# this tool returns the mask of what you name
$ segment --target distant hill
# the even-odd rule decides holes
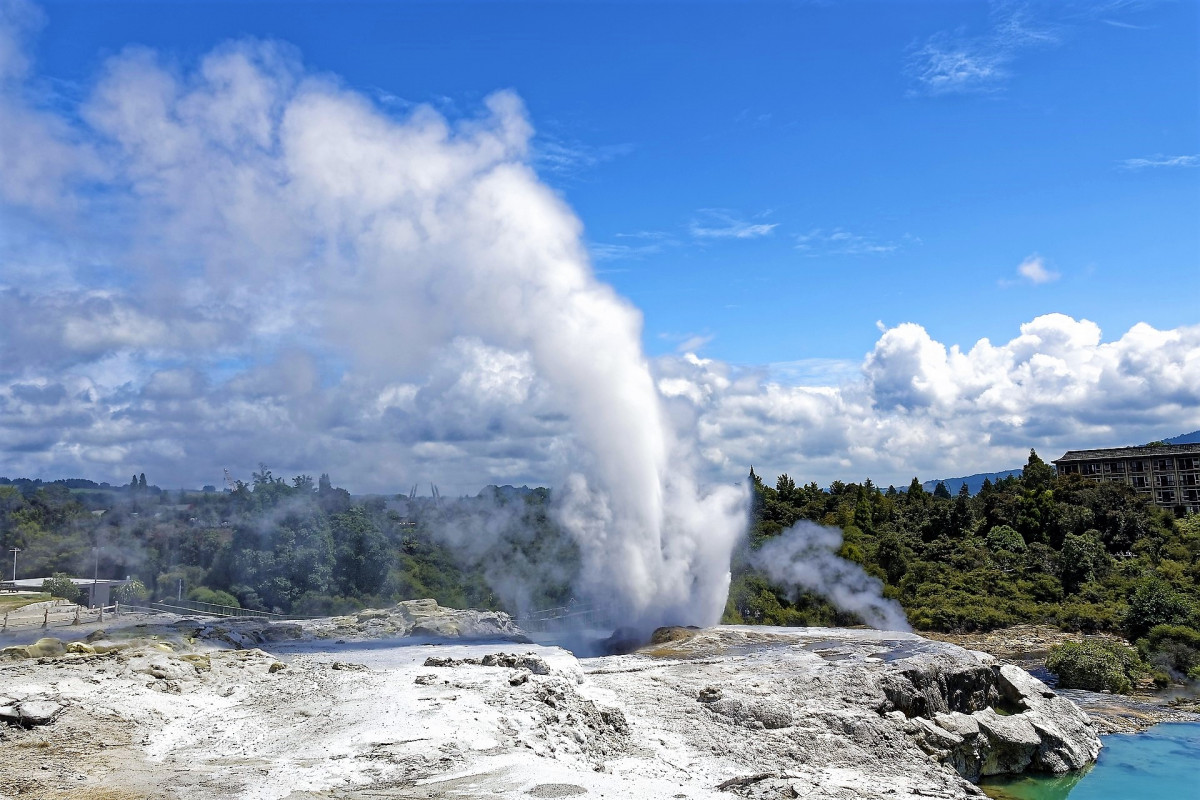
[[[1168,444],[1181,444],[1200,443],[1200,430],[1170,438],[1162,440]]]
[[[1021,476],[1022,468],[1018,468],[999,472],[981,473],[964,477],[938,479],[922,482],[922,488],[931,493],[940,481],[944,483],[951,495],[955,495],[960,491],[962,484],[966,484],[971,495],[978,493],[982,486],[985,479],[989,479],[994,483],[1000,479],[1012,476]]]

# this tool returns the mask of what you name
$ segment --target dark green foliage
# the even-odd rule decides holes
[[[78,586],[64,573],[54,573],[51,577],[44,580],[41,588],[42,592],[48,593],[53,597],[62,599],[72,603],[77,601],[82,593]]]
[[[1200,679],[1200,632],[1194,628],[1181,625],[1157,625],[1150,630],[1145,638],[1138,641],[1139,650],[1143,656],[1152,666],[1168,670],[1181,678]]]
[[[1064,537],[1061,551],[1062,579],[1064,590],[1070,593],[1078,591],[1079,587],[1106,573],[1111,560],[1098,531],[1093,529],[1081,534],[1069,533]]]
[[[926,493],[915,479],[906,492],[879,492],[872,483],[798,486],[791,477],[782,476],[773,489],[753,476],[752,523],[748,547],[755,548],[801,519],[842,528],[846,535],[842,555],[863,564],[867,571],[885,581],[885,595],[899,600],[916,629],[946,631],[988,630],[1020,623],[1050,623],[1071,631],[1118,633],[1141,638],[1157,624],[1200,626],[1200,517],[1175,520],[1120,483],[1091,481],[1078,476],[1059,477],[1033,452],[1022,475],[986,482],[978,495]],[[725,621],[796,624],[793,620],[824,623],[837,615],[818,597],[805,596],[792,603],[787,594],[748,569],[741,554],[733,560],[733,581]],[[1155,664],[1187,662],[1181,639],[1148,642],[1147,658]]]
[[[1058,685],[1062,688],[1073,688],[1126,694],[1130,692],[1136,679],[1145,672],[1145,666],[1134,649],[1114,641],[1086,640],[1082,642],[1069,642],[1051,648],[1046,664],[1047,668],[1058,676]]]
[[[1007,525],[1000,525],[989,530],[986,536],[986,542],[989,549],[993,552],[1024,553],[1027,549],[1025,541],[1021,534]]]
[[[354,498],[323,473],[317,481],[305,474],[286,481],[261,464],[249,483],[238,481],[228,492],[161,492],[135,475],[127,486],[104,488],[88,481],[77,494],[64,482],[46,483],[24,479],[0,485],[0,546],[21,548],[21,575],[65,573],[119,579],[131,574],[154,577],[140,590],[116,595],[123,603],[179,597],[258,610],[303,614],[347,613],[368,605],[380,606],[407,599],[430,597],[447,606],[516,610],[564,605],[571,599],[570,586],[580,562],[576,546],[549,517],[549,491],[542,489],[511,498],[493,495],[436,502],[426,497],[402,503],[403,511],[390,510],[387,497]]]
[[[1129,608],[1125,618],[1125,627],[1131,639],[1140,638],[1156,626],[1185,624],[1195,612],[1195,602],[1166,581],[1156,577],[1150,577],[1140,582],[1129,600]]]

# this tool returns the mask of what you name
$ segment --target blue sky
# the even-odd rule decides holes
[[[134,42],[151,46],[187,63],[230,37],[274,38],[296,45],[309,69],[331,73],[402,115],[410,103],[433,103],[450,116],[474,114],[486,93],[513,88],[528,106],[545,179],[561,191],[582,219],[604,277],[645,312],[647,349],[662,353],[695,336],[712,337],[704,352],[728,361],[753,365],[817,357],[859,360],[876,339],[875,322],[918,321],[940,340],[969,344],[982,337],[1007,338],[1019,323],[1051,310],[1086,317],[1115,335],[1140,320],[1168,328],[1195,321],[1200,277],[1200,98],[1197,4],[1183,2],[1094,4],[880,3],[258,3],[49,3],[47,34],[34,52],[45,75],[86,86],[102,60]],[[1058,278],[1041,286],[1017,279],[1017,265],[1036,254]],[[935,86],[921,77],[946,77],[931,60],[944,53],[962,53],[964,75]],[[1183,156],[1188,166],[1125,166],[1133,160],[1164,161]]]
[[[596,276],[642,313],[641,340],[665,398],[692,403],[704,475],[739,476],[748,462],[825,481],[874,475],[878,482],[1010,466],[1030,446],[1057,448],[1129,443],[1197,428],[1200,366],[1200,6],[1192,2],[930,3],[30,3],[0,0],[0,105],[12,122],[0,148],[0,300],[10,320],[0,331],[0,450],[15,472],[114,472],[144,463],[198,483],[220,463],[315,471],[333,462],[365,488],[385,484],[339,447],[392,437],[375,458],[401,476],[442,470],[447,483],[547,481],[560,472],[561,410],[547,399],[561,382],[537,366],[537,347],[456,307],[433,312],[412,300],[438,286],[412,278],[394,303],[439,332],[408,348],[336,328],[315,276],[345,269],[347,285],[370,274],[354,239],[326,264],[309,262],[343,231],[334,227],[298,250],[284,218],[322,202],[289,187],[370,152],[380,137],[413,135],[432,117],[449,128],[446,147],[389,155],[398,174],[422,175],[420,159],[459,159],[458,145],[506,147],[496,165],[526,164],[563,207],[513,200],[528,242],[572,241],[587,250]],[[290,113],[316,82],[342,101],[328,119],[345,140],[298,169],[280,152]],[[420,415],[459,402],[468,383],[511,400],[475,409],[492,427],[458,429]],[[228,197],[202,206],[201,191],[226,192],[237,174],[280,184],[246,201],[255,229],[230,232]],[[260,152],[220,131],[224,112],[259,102],[275,150]],[[458,384],[409,354],[367,369],[377,350],[439,352],[462,369]],[[314,219],[371,221],[384,211],[344,205]],[[536,264],[498,291],[549,281]],[[305,446],[283,444],[315,403]],[[244,432],[271,415],[288,423],[257,438]],[[405,322],[380,317],[378,331],[415,335]],[[406,257],[442,265],[447,253],[424,250]],[[52,413],[27,398],[66,397]],[[212,464],[181,469],[209,445]],[[154,423],[170,413],[180,426],[167,434]],[[555,249],[537,251],[553,271]],[[363,304],[380,295],[363,281]]]

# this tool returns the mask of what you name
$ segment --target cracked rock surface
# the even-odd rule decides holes
[[[970,780],[1007,770],[1070,770],[1093,760],[1100,746],[1088,719],[1074,705],[1020,669],[950,644],[866,630],[749,628],[675,629],[633,654],[581,660],[558,647],[513,644],[520,633],[505,616],[487,618],[428,605],[273,628],[268,623],[182,621],[179,625],[108,631],[79,643],[50,642],[0,664],[1,796],[122,800],[465,798],[829,798],[972,797],[980,793]],[[491,627],[503,641],[459,643],[457,636]],[[19,722],[27,706],[47,721],[41,725]],[[438,644],[426,643],[431,627],[452,632]]]

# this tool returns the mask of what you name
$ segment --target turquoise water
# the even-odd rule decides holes
[[[1014,780],[987,782],[982,788],[993,798],[1008,800],[1079,800],[1184,800],[1200,797],[1200,723],[1163,723],[1138,734],[1120,734],[1103,737],[1104,747],[1095,766],[1086,773],[1054,778],[1021,777]]]

